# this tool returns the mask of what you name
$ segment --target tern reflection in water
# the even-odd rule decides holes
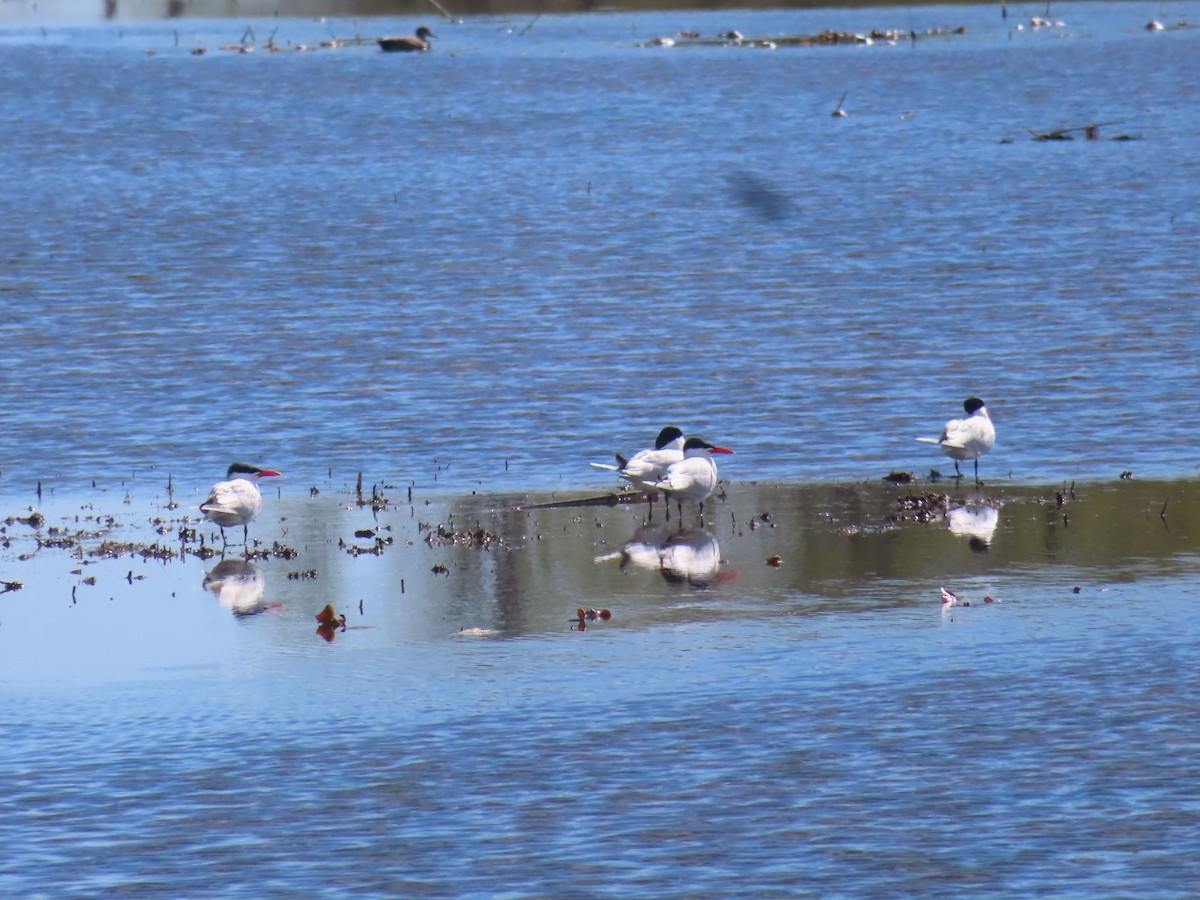
[[[668,581],[674,583],[687,583],[699,587],[706,586],[718,578],[720,567],[720,549],[716,538],[706,530],[699,528],[683,528],[672,531],[668,525],[642,525],[619,550],[594,557],[596,562],[619,559],[623,571],[631,566],[656,570]]]
[[[281,604],[264,602],[265,579],[261,570],[251,562],[240,559],[227,559],[217,564],[204,578],[203,587],[213,593],[222,605],[230,609],[236,617],[250,616],[277,607]]]
[[[996,507],[984,504],[970,504],[947,510],[946,520],[950,533],[970,537],[971,548],[985,553],[990,545],[998,525],[999,512]]]

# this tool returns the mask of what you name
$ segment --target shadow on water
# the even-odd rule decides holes
[[[1121,482],[1051,487],[858,484],[728,484],[703,528],[688,520],[651,520],[647,504],[527,509],[532,504],[573,499],[563,495],[494,495],[354,503],[346,490],[268,497],[264,514],[252,526],[251,557],[213,557],[214,534],[204,545],[204,525],[184,509],[168,510],[162,500],[102,508],[112,499],[52,500],[39,517],[9,510],[0,551],[0,580],[19,587],[0,595],[0,642],[10,677],[21,677],[23,660],[39,670],[110,658],[116,645],[134,666],[141,646],[153,662],[228,644],[230,624],[270,621],[253,639],[284,653],[312,644],[314,616],[328,604],[355,629],[337,640],[383,646],[461,636],[510,637],[564,633],[577,627],[576,610],[610,609],[604,628],[652,628],[719,619],[830,615],[938,605],[941,586],[956,591],[962,602],[1046,600],[1099,590],[1108,584],[1191,574],[1200,559],[1200,492],[1195,481]]]

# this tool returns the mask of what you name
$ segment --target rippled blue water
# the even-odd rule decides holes
[[[630,626],[557,633],[518,612],[575,607],[573,573],[592,567],[590,539],[563,561],[552,534],[513,564],[540,571],[532,599],[479,563],[477,593],[414,597],[412,568],[336,568],[333,540],[304,517],[302,492],[355,473],[447,491],[607,486],[586,462],[640,447],[668,421],[738,449],[721,471],[736,480],[861,480],[944,463],[911,438],[935,433],[969,393],[985,397],[1001,437],[982,467],[992,483],[1194,474],[1200,148],[1196,29],[1144,32],[1151,14],[1170,24],[1195,14],[1190,5],[1068,4],[1063,28],[1016,30],[1044,4],[1000,18],[995,7],[613,14],[441,24],[434,53],[384,56],[368,45],[295,52],[328,36],[412,31],[413,21],[253,21],[258,53],[221,52],[244,33],[242,20],[0,28],[0,172],[1,496],[6,516],[33,502],[35,480],[149,526],[144,495],[123,506],[119,481],[158,466],[189,499],[239,457],[279,467],[289,478],[258,528],[298,544],[326,579],[300,585],[271,573],[290,612],[236,620],[201,588],[195,562],[136,581],[134,562],[93,569],[47,552],[18,565],[26,532],[6,530],[0,580],[26,578],[29,589],[0,596],[0,648],[48,647],[25,667],[1,666],[0,762],[9,810],[0,822],[0,892],[7,895],[338,896],[346,894],[466,896],[1179,896],[1193,890],[1198,750],[1194,555],[1101,573],[1113,583],[1063,601],[1076,571],[1056,569],[1067,518],[1031,538],[1011,571],[952,570],[1016,601],[944,615],[906,600],[932,578],[881,577],[873,566],[889,539],[835,545],[860,563],[866,603],[812,610],[822,584],[772,602],[761,574],[717,591],[638,585],[621,612]],[[895,46],[763,50],[637,46],[656,34],[736,28],[749,35],[963,25],[968,33]],[[394,618],[328,645],[313,638],[310,604],[336,584],[341,607],[363,596]],[[466,610],[519,620],[501,639],[448,639]],[[1133,141],[1034,142],[1030,132],[1097,122]],[[724,541],[760,567],[766,549]],[[1137,525],[1182,535],[1139,508]],[[848,118],[829,116],[844,91]]]
[[[985,397],[1001,431],[992,472],[1024,479],[1195,472],[1181,399],[1195,392],[1197,169],[1195,30],[1145,33],[1146,7],[1123,4],[1071,4],[1065,28],[1020,31],[988,7],[600,15],[515,22],[484,18],[446,27],[435,53],[384,56],[368,45],[324,52],[236,55],[217,49],[243,35],[244,22],[173,23],[151,24],[3,32],[6,69],[20,75],[0,99],[0,167],[9,175],[0,230],[6,474],[79,481],[158,466],[204,480],[236,457],[255,458],[306,478],[333,465],[428,481],[436,459],[464,484],[572,485],[589,475],[583,461],[643,446],[667,420],[735,447],[740,477],[856,478],[936,463],[911,437],[936,431],[970,393]],[[921,30],[962,24],[969,32],[894,46],[803,49],[639,48],[638,40],[688,27],[764,35],[891,26]],[[273,30],[282,47],[354,31],[351,22],[253,22],[260,45]],[[1029,132],[1113,120],[1103,135],[1132,134],[1138,141],[1032,142]],[[412,22],[362,21],[361,34],[412,29]],[[848,119],[829,116],[844,90]]]
[[[0,882],[10,894],[114,892],[214,896],[401,894],[484,896],[712,896],[921,894],[1178,896],[1194,883],[1195,863],[1188,853],[1200,807],[1193,787],[1197,776],[1195,617],[1178,613],[1197,600],[1193,581],[1157,585],[1182,600],[1157,607],[1145,592],[1121,588],[1082,601],[966,610],[944,628],[933,610],[608,631],[596,637],[402,646],[379,651],[310,652],[302,666],[273,656],[136,687],[47,694],[37,690],[6,700],[3,731],[8,808]]]

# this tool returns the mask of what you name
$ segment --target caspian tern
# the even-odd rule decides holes
[[[248,523],[254,520],[261,510],[262,499],[257,480],[262,477],[282,475],[278,471],[235,462],[227,470],[227,480],[214,485],[209,497],[200,507],[206,518],[220,527],[223,543],[227,543],[224,528],[242,525],[244,533],[244,544],[248,542]]]
[[[717,484],[717,468],[712,454],[733,454],[733,450],[713,445],[702,438],[691,437],[684,444],[684,457],[681,461],[671,464],[661,478],[649,486],[661,490],[674,497],[681,507],[683,500],[699,502],[701,520],[703,516],[703,501],[712,494]]]
[[[655,443],[654,449],[644,449],[628,459],[616,453],[617,465],[591,463],[593,467],[617,473],[619,477],[629,482],[638,490],[649,490],[652,484],[662,478],[670,465],[683,460],[684,435],[678,427],[668,426],[661,430]]]
[[[976,397],[970,397],[963,404],[968,417],[948,421],[940,438],[917,438],[918,441],[940,445],[945,453],[955,460],[956,476],[962,478],[959,466],[959,460],[975,460],[975,481],[979,484],[978,469],[978,458],[993,447],[996,437],[995,430],[983,401]]]

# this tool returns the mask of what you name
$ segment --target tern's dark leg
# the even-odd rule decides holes
[[[980,483],[978,472],[978,458],[976,458],[974,462],[975,478],[975,482],[978,487]]]
[[[243,528],[244,532],[244,536],[243,545],[248,547],[248,525],[244,525]]]

